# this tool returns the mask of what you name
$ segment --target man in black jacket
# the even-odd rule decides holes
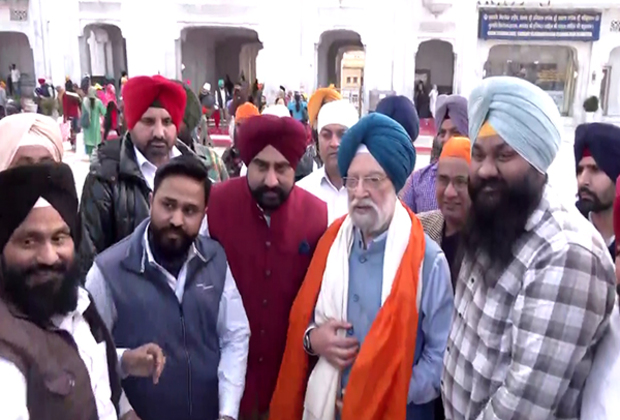
[[[128,131],[122,139],[109,141],[102,144],[93,156],[90,171],[85,180],[80,207],[80,215],[83,226],[82,239],[79,252],[79,267],[84,277],[96,255],[129,235],[149,214],[149,195],[153,188],[154,178],[157,168],[166,163],[172,158],[184,154],[194,154],[191,150],[176,138],[182,122],[186,101],[186,92],[182,86],[161,76],[131,78],[126,84],[123,92],[125,108],[124,113]]]

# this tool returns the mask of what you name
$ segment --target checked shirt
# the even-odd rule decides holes
[[[527,222],[525,232],[515,245],[513,261],[502,272],[492,269],[489,259],[479,254],[474,260],[467,258],[463,262],[455,291],[455,312],[444,360],[444,369],[441,385],[447,420],[520,420],[579,419],[582,391],[591,368],[595,346],[606,332],[614,303],[615,281],[614,267],[605,243],[593,226],[573,208],[563,207],[547,186],[540,203]]]

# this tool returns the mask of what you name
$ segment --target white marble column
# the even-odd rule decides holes
[[[100,28],[92,28],[91,37],[88,40],[90,50],[91,68],[92,75],[97,76],[101,76],[106,75],[106,53],[105,49],[109,39],[107,32]]]
[[[112,42],[109,38],[108,40],[109,41],[105,43],[105,49],[106,67],[106,71],[105,73],[106,77],[110,77],[114,78],[115,76],[114,72],[113,57],[113,47]]]

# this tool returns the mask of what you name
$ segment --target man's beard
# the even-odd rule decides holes
[[[0,280],[2,293],[5,298],[38,325],[44,326],[48,325],[53,315],[65,315],[74,310],[77,304],[80,281],[77,264],[73,263],[69,266],[64,263],[59,263],[53,266],[41,266],[24,268],[9,267],[2,257],[2,276]],[[30,286],[33,282],[30,277],[40,278],[42,275],[47,277],[45,282]]]
[[[186,256],[190,247],[196,238],[187,234],[183,229],[172,226],[167,226],[163,228],[158,228],[151,223],[149,227],[149,243],[154,254],[157,260],[161,259],[165,261],[172,261]]]
[[[386,221],[385,212],[369,198],[354,200],[349,204],[349,213],[354,225],[364,233],[374,235],[381,233],[386,230],[389,224],[386,225]],[[356,208],[360,208],[360,207],[365,209],[364,213],[356,212]]]
[[[148,141],[148,142],[141,151],[145,157],[149,160],[153,158],[161,158],[170,155],[171,148],[167,141],[163,138],[155,137]]]
[[[497,178],[481,180],[475,183],[470,180],[469,191],[472,203],[467,220],[461,235],[463,250],[468,257],[475,258],[480,252],[486,255],[492,263],[492,267],[500,271],[506,268],[514,258],[514,245],[525,232],[525,226],[531,214],[539,204],[542,194],[542,188],[532,168],[519,182],[511,186],[504,180]],[[498,196],[493,202],[491,198],[485,196],[483,191],[484,187],[494,187]]]
[[[576,204],[577,208],[583,215],[587,217],[590,212],[595,213],[600,213],[609,210],[613,207],[613,200],[609,202],[604,202],[593,192],[585,187],[579,188],[578,195],[579,198]]]
[[[268,187],[263,185],[254,189],[250,189],[253,197],[260,207],[264,210],[269,211],[273,211],[279,208],[287,199],[291,191],[286,192],[282,187]]]

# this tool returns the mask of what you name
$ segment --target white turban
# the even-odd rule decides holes
[[[288,109],[285,105],[280,104],[276,104],[265,108],[262,113],[262,115],[273,115],[279,117],[290,117],[291,115]]]
[[[483,125],[488,122],[499,136],[536,169],[542,173],[546,173],[558,152],[561,141],[561,117],[558,109],[552,98],[540,88],[522,79],[502,76],[486,78],[473,92],[470,97],[468,106],[469,126],[469,133],[473,146]]]
[[[359,119],[359,114],[356,108],[347,100],[339,100],[330,102],[322,106],[319,112],[317,120],[317,130],[320,132],[325,125],[336,124],[349,128],[356,124]]]

